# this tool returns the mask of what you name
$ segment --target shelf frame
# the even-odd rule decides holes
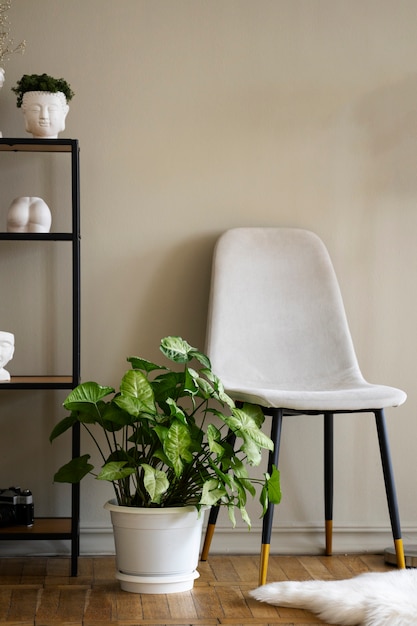
[[[43,242],[54,241],[71,242],[72,248],[72,373],[62,376],[13,376],[10,381],[1,381],[0,392],[9,390],[48,389],[73,389],[80,383],[80,186],[79,145],[77,139],[46,139],[0,138],[0,152],[68,153],[71,158],[71,201],[72,209],[71,232],[33,233],[18,233],[0,232],[0,241],[36,241]],[[71,485],[71,517],[36,518],[33,527],[18,526],[5,528],[0,528],[0,540],[33,540],[48,539],[52,540],[65,539],[71,541],[71,576],[76,576],[78,572],[80,501],[80,485]],[[77,422],[72,429],[72,457],[80,457],[80,426]]]

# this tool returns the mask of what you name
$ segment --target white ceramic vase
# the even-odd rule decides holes
[[[117,571],[116,576],[120,583],[122,590],[135,593],[163,594],[186,591],[192,588],[195,580],[199,575],[197,571],[204,517],[204,511],[198,512],[194,506],[165,508],[140,508],[119,506],[112,500],[103,505],[111,514],[115,542]]]
[[[25,127],[26,131],[32,134],[33,138],[44,139],[56,139],[59,133],[65,129],[65,122],[69,109],[65,94],[61,92],[28,91],[23,94],[22,105],[22,110],[25,121]]]
[[[13,358],[15,341],[14,334],[6,331],[0,331],[0,382],[6,381],[10,381],[11,377],[9,372],[4,369],[5,365]]]
[[[21,233],[25,232],[34,233],[48,233],[50,230],[52,219],[50,210],[48,206],[42,198],[36,197],[22,196],[24,197],[15,198],[8,209],[7,220],[7,232]]]

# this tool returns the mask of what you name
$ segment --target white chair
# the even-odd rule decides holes
[[[237,228],[225,232],[218,240],[213,258],[212,279],[208,321],[207,352],[212,362],[213,369],[223,382],[227,391],[235,401],[261,405],[265,414],[272,417],[271,436],[275,444],[274,452],[270,453],[268,467],[278,466],[282,416],[307,414],[324,416],[324,464],[326,555],[332,552],[333,488],[333,415],[339,413],[371,412],[375,415],[387,498],[398,567],[405,568],[404,554],[395,487],[383,408],[401,405],[406,399],[406,393],[396,388],[368,383],[362,376],[355,353],[336,276],[328,253],[322,241],[313,233],[302,229],[286,228]],[[263,521],[259,584],[266,583],[274,505],[270,505]],[[212,507],[201,558],[207,559],[219,508]]]

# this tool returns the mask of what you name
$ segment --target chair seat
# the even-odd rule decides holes
[[[359,380],[349,384],[328,386],[324,389],[287,388],[282,390],[276,387],[256,386],[244,385],[240,382],[239,387],[234,387],[233,383],[224,382],[227,393],[235,400],[260,405],[266,408],[282,408],[302,412],[342,412],[365,411],[390,407],[398,406],[404,403],[407,397],[404,391],[390,386],[371,384],[363,380]]]

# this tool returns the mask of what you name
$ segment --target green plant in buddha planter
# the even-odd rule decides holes
[[[68,102],[73,98],[74,93],[67,81],[62,78],[57,79],[45,74],[24,75],[11,90],[17,95],[17,107],[22,109],[25,122],[25,129],[36,139],[56,139],[59,133],[65,129],[65,122],[69,109]]]
[[[29,75],[25,74],[17,83],[15,87],[12,87],[12,91],[17,95],[17,101],[16,103],[18,108],[22,107],[23,99],[24,94],[28,92],[42,92],[55,93],[62,92],[64,95],[68,103],[75,95],[67,81],[62,78],[55,78],[45,73],[41,74],[33,74]]]

